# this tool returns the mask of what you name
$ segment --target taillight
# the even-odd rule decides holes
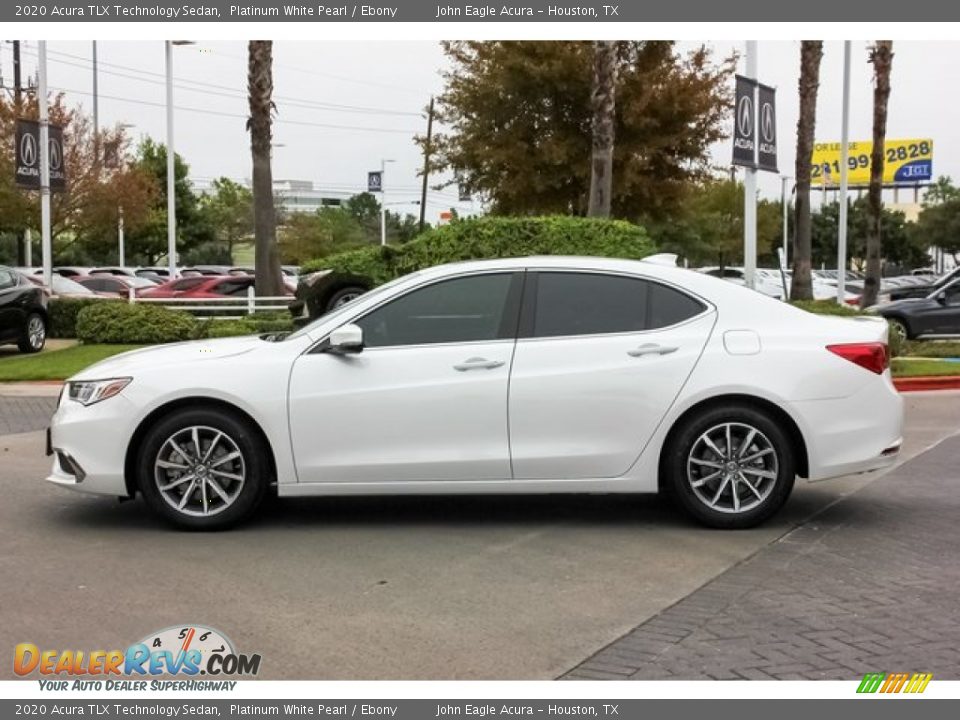
[[[851,362],[877,374],[882,374],[889,366],[889,358],[888,345],[881,343],[852,343],[850,344],[839,344],[826,346],[829,351]]]

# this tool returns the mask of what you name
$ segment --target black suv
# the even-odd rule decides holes
[[[0,344],[16,344],[23,353],[35,353],[43,349],[46,338],[48,318],[46,307],[46,297],[42,288],[36,286],[12,268],[0,266]]]

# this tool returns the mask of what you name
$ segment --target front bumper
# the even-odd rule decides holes
[[[124,497],[128,496],[124,472],[127,447],[136,425],[134,421],[137,414],[133,404],[121,394],[87,407],[63,397],[48,427],[47,452],[54,456],[50,475],[45,479],[59,486],[92,493]]]

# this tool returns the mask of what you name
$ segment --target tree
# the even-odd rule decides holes
[[[281,250],[285,261],[294,264],[302,264],[308,261],[364,245],[370,242],[368,237],[357,218],[344,208],[324,207],[313,213],[294,213],[283,228],[280,238]]]
[[[861,309],[876,304],[881,278],[881,240],[882,188],[888,100],[890,92],[890,76],[893,58],[892,41],[876,41],[869,54],[870,61],[874,67],[873,140],[868,197],[868,203],[870,214],[870,225],[866,249],[866,275],[864,283],[864,290],[861,296]]]
[[[722,267],[743,262],[743,228],[744,184],[728,179],[711,179],[690,188],[683,204],[683,211],[665,221],[655,223],[648,226],[651,237],[662,251],[674,252],[685,258],[693,265],[717,265]],[[780,203],[760,199],[757,210],[758,255],[762,256],[770,254],[782,231]]]
[[[797,127],[797,147],[795,165],[796,189],[794,233],[793,271],[790,297],[794,300],[808,300],[813,298],[811,274],[811,233],[810,200],[811,164],[816,122],[816,105],[819,82],[819,73],[822,56],[822,41],[802,41],[799,86],[799,117]]]
[[[915,241],[926,248],[934,247],[952,255],[955,260],[960,252],[960,190],[953,185],[949,177],[941,177],[927,192],[924,199],[923,208],[914,227]]]
[[[254,232],[253,197],[250,189],[225,177],[213,180],[210,193],[206,193],[200,197],[200,211],[204,215],[206,223],[211,227],[215,243],[220,246],[225,257],[232,259],[235,245],[249,238]]]
[[[586,214],[589,208],[592,144],[593,43],[545,41],[501,42],[455,41],[442,43],[451,66],[444,74],[445,90],[437,99],[437,119],[449,130],[433,135],[431,166],[433,171],[455,171],[466,188],[488,200],[495,214]],[[675,52],[673,43],[656,41],[625,41],[616,43],[613,170],[610,213],[619,218],[667,217],[678,205],[688,182],[710,175],[709,147],[725,135],[724,124],[729,113],[731,60],[715,63],[709,50],[701,48],[682,56]]]
[[[883,208],[881,219],[882,256],[885,262],[903,268],[911,268],[925,265],[929,260],[922,234],[907,221],[904,213]],[[815,265],[825,264],[832,267],[837,258],[837,239],[839,220],[839,203],[835,202],[822,206],[812,217],[812,260]],[[848,253],[853,263],[861,270],[865,261],[871,219],[867,201],[864,197],[848,204]]]
[[[612,185],[617,67],[617,43],[613,41],[595,41],[594,46],[594,69],[592,95],[592,161],[588,215],[596,217],[609,217],[611,208],[611,191]]]
[[[75,259],[85,264],[89,262],[102,263],[115,256],[117,245],[117,224],[119,208],[123,207],[126,226],[133,232],[147,221],[149,207],[158,190],[149,174],[141,171],[128,157],[129,140],[122,127],[101,129],[98,136],[100,145],[116,148],[116,167],[105,167],[94,151],[95,139],[90,118],[79,109],[66,107],[62,94],[51,98],[49,109],[50,122],[64,128],[64,162],[68,177],[66,191],[51,193],[51,231],[55,262],[69,262]],[[15,129],[17,116],[35,120],[39,115],[35,96],[23,101],[19,114],[13,102],[0,95],[0,231],[20,235],[26,227],[35,230],[39,238],[40,201],[38,191],[19,188],[14,183],[14,163]]]
[[[145,205],[146,219],[138,228],[128,228],[126,235],[129,257],[150,266],[168,253],[167,226],[167,147],[145,136],[139,144],[134,163],[142,172],[151,177],[157,190],[151,202]],[[174,190],[178,253],[183,253],[212,240],[212,230],[200,213],[198,199],[189,180],[189,166],[179,154],[174,153]],[[129,209],[125,206],[124,210],[125,222]]]
[[[353,196],[343,203],[343,209],[357,220],[364,233],[366,241],[373,243],[380,243],[380,203],[372,193],[364,192]],[[387,237],[388,243],[403,243],[409,241],[420,232],[419,220],[410,214],[403,215],[387,210],[386,215]],[[429,224],[425,224],[425,229],[429,229]]]
[[[250,113],[247,124],[250,133],[253,171],[253,200],[254,208],[256,293],[262,296],[280,296],[283,292],[279,253],[276,241],[276,228],[271,161],[272,123],[272,113],[275,108],[272,98],[273,85],[272,70],[272,41],[250,41],[248,47],[248,96]]]

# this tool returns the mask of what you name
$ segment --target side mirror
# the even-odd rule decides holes
[[[936,301],[941,304],[945,304],[947,299],[946,291],[939,291],[935,297]]]
[[[363,332],[362,328],[354,324],[348,324],[335,329],[329,336],[329,345],[327,351],[336,354],[344,354],[359,353],[364,349]]]

